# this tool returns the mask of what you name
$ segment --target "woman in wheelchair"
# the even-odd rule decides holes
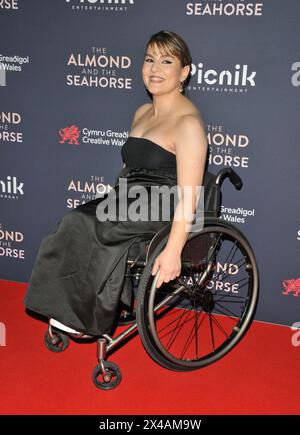
[[[144,83],[152,102],[140,106],[134,115],[130,132],[121,152],[124,165],[117,178],[114,187],[109,193],[83,204],[62,217],[56,228],[43,239],[31,276],[24,302],[27,308],[49,318],[49,329],[45,336],[46,346],[55,353],[64,350],[69,343],[67,333],[80,338],[97,337],[99,363],[92,374],[96,387],[107,389],[115,387],[121,380],[120,370],[116,365],[105,360],[106,354],[113,346],[137,328],[146,349],[152,358],[166,368],[179,371],[192,370],[211,363],[223,356],[241,339],[252,321],[256,306],[258,290],[258,273],[254,256],[249,244],[239,230],[217,218],[220,211],[220,184],[227,175],[238,189],[243,184],[233,170],[223,170],[216,177],[205,171],[208,147],[205,126],[198,108],[182,93],[190,78],[191,60],[189,49],[181,37],[173,32],[161,31],[151,36],[146,46],[142,74]],[[136,322],[117,338],[112,340],[111,335],[117,324],[120,306],[134,306],[135,284],[139,286],[135,304]],[[199,231],[190,231],[199,199],[197,187],[204,182],[205,189],[204,227]],[[160,196],[151,194],[163,187],[178,192],[166,201]],[[136,193],[146,193],[140,202],[136,200]],[[190,186],[190,195],[181,194],[186,186]],[[188,217],[182,210],[193,212]],[[137,211],[142,209],[143,218]]]

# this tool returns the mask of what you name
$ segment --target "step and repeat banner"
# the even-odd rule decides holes
[[[0,2],[0,272],[0,278],[20,282],[28,282],[42,238],[55,227],[60,218],[70,210],[102,193],[110,190],[122,165],[121,150],[130,130],[133,115],[138,106],[150,100],[144,86],[141,73],[145,46],[150,36],[160,30],[171,30],[182,36],[190,47],[193,61],[192,76],[186,94],[198,107],[207,126],[209,146],[209,170],[214,173],[225,167],[232,167],[242,178],[245,186],[237,192],[227,179],[223,185],[222,218],[240,228],[252,245],[260,269],[261,291],[256,319],[290,326],[300,320],[300,224],[299,189],[300,149],[299,129],[300,99],[300,67],[299,34],[300,2],[296,0],[235,1],[215,0],[190,1],[182,0],[4,0]]]

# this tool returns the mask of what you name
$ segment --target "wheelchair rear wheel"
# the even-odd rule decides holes
[[[136,311],[138,328],[143,345],[151,357],[162,366],[171,370],[180,371],[194,370],[209,365],[226,355],[242,338],[248,329],[254,317],[258,298],[259,286],[259,275],[255,257],[248,242],[241,232],[231,224],[206,225],[200,232],[191,232],[182,252],[181,259],[182,266],[180,277],[168,283],[163,283],[160,288],[156,288],[158,275],[152,277],[151,272],[155,259],[166,245],[167,237],[162,240],[150,257],[143,272],[139,285]]]

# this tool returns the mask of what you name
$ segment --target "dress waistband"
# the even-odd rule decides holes
[[[118,178],[137,179],[142,178],[142,180],[148,179],[150,181],[156,182],[159,184],[164,184],[169,181],[172,184],[177,184],[177,173],[161,170],[154,170],[148,169],[141,167],[136,167],[124,166],[118,175],[116,180],[116,184],[118,184]]]

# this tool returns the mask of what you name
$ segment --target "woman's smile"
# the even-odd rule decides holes
[[[156,76],[150,76],[150,78],[149,78],[151,82],[158,83],[162,82],[164,79],[160,77]]]

